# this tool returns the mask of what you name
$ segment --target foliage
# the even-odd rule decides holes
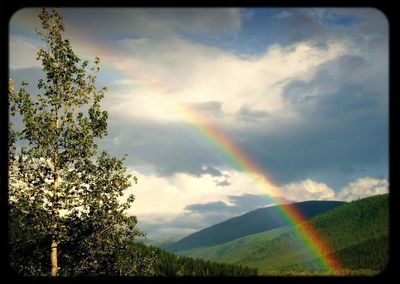
[[[125,196],[126,190],[136,178],[127,174],[123,161],[98,150],[96,142],[107,134],[107,112],[101,110],[100,103],[106,92],[106,88],[98,89],[96,85],[96,75],[99,70],[100,58],[96,59],[88,72],[89,62],[80,60],[73,51],[68,39],[63,39],[64,25],[61,17],[54,9],[51,14],[43,8],[39,16],[43,28],[38,33],[45,45],[37,54],[37,59],[41,61],[46,78],[40,79],[37,85],[39,93],[35,95],[27,92],[26,87],[29,83],[23,82],[19,90],[15,89],[11,80],[9,91],[10,115],[16,120],[21,119],[23,129],[17,129],[11,124],[9,128],[9,187],[10,263],[16,272],[26,275],[48,275],[50,270],[50,246],[54,246],[58,263],[52,265],[58,275],[130,275],[150,273],[148,269],[143,269],[139,272],[131,268],[144,264],[149,267],[153,258],[140,258],[140,255],[131,254],[131,258],[121,260],[127,252],[126,243],[143,234],[136,229],[136,218],[126,214],[134,199],[133,195]]]

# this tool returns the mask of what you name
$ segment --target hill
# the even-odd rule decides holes
[[[271,206],[254,210],[240,216],[228,220],[204,229],[190,235],[175,243],[165,246],[164,248],[170,251],[174,252],[186,250],[199,247],[203,247],[216,245],[228,242],[241,237],[262,232],[273,229],[285,226],[287,223],[283,216],[279,212],[278,214],[277,206]],[[293,205],[307,219],[319,214],[325,211],[336,207],[343,204],[345,202],[337,201],[307,201],[303,202],[295,203]]]
[[[334,257],[340,261],[345,269],[344,273],[352,275],[374,275],[385,269],[389,258],[389,225],[388,194],[384,194],[350,202],[332,209],[310,219],[306,224],[311,224],[321,235],[329,245],[333,252]],[[315,258],[298,238],[291,227],[282,227],[261,233],[247,236],[220,245],[186,250],[178,252],[179,254],[233,264],[245,264],[251,267],[258,268],[260,273],[268,275],[283,274],[324,274]]]

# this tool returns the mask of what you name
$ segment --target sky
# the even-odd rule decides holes
[[[372,195],[388,192],[388,22],[383,13],[371,8],[132,8],[60,8],[66,30],[64,34],[80,58],[93,62],[96,55],[101,58],[101,67],[96,85],[109,87],[101,106],[109,113],[108,136],[99,142],[99,147],[118,157],[127,153],[126,166],[139,180],[128,191],[137,197],[129,213],[138,216],[139,226],[152,239],[182,236],[257,208],[273,205],[278,198],[293,202],[308,200],[353,200]],[[22,80],[30,82],[30,92],[35,93],[37,80],[43,76],[35,54],[43,45],[34,31],[40,27],[37,8],[24,8],[14,14],[9,24],[10,74],[17,88]],[[276,190],[267,192],[258,186],[250,172],[234,163],[217,138],[220,134],[262,172],[257,174]]]

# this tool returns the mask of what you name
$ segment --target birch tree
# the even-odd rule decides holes
[[[42,9],[39,15],[41,22],[41,30],[37,32],[45,45],[37,54],[37,60],[40,60],[45,77],[37,82],[38,94],[28,94],[26,81],[17,91],[11,80],[9,92],[10,121],[19,119],[23,125],[21,130],[10,124],[9,132],[9,154],[10,260],[13,267],[19,273],[30,275],[131,275],[151,273],[150,265],[146,266],[148,270],[136,271],[131,267],[136,267],[137,262],[150,263],[153,258],[134,254],[132,258],[121,260],[120,255],[126,255],[127,243],[142,234],[136,227],[136,217],[125,214],[134,200],[133,194],[126,197],[125,192],[132,182],[136,182],[136,178],[128,174],[122,159],[115,158],[103,151],[99,151],[96,143],[107,134],[107,112],[101,109],[100,103],[107,91],[106,87],[98,89],[96,85],[96,76],[99,71],[100,59],[96,57],[93,64],[81,60],[73,51],[69,40],[63,38],[64,26],[62,18],[58,12]]]

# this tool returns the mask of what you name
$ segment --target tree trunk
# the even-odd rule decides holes
[[[57,259],[57,242],[54,240],[52,240],[51,245],[51,271],[50,275],[53,277],[57,275],[58,266]]]
[[[58,267],[58,261],[57,248],[58,244],[55,238],[56,228],[57,230],[57,224],[55,218],[58,212],[58,208],[56,208],[58,200],[57,199],[56,194],[57,196],[58,182],[58,147],[55,148],[54,159],[54,177],[53,206],[53,210],[52,214],[53,220],[52,228],[53,232],[52,237],[50,250],[51,266],[51,270],[50,274],[53,278],[57,275]],[[58,110],[57,108],[55,112],[56,118],[55,125],[56,131],[58,131],[59,125]]]
[[[51,271],[50,275],[52,276],[56,276],[57,274],[58,267],[57,250],[58,243],[55,239],[55,232],[57,228],[57,224],[54,219],[55,219],[56,211],[57,210],[53,209],[53,223],[52,227],[53,233],[51,244],[51,250],[50,254],[51,262]],[[58,176],[56,172],[55,174],[54,187],[54,194],[55,194],[58,187]],[[54,207],[54,202],[53,205]]]

